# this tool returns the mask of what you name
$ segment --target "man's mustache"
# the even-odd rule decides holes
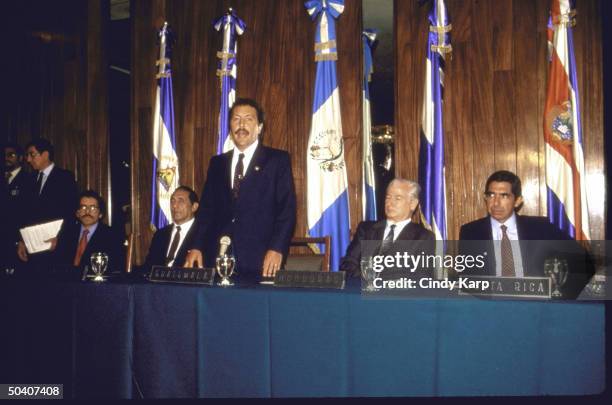
[[[249,131],[245,129],[240,129],[236,131],[236,134],[239,135],[249,135]]]

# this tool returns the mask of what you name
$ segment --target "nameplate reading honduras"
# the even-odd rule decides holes
[[[276,273],[274,280],[274,286],[281,287],[317,288],[340,289],[344,289],[345,283],[345,271],[332,272],[310,271],[290,271],[284,270]]]
[[[467,281],[459,291],[459,295],[469,295],[499,297],[532,298],[551,299],[550,278],[544,277],[526,277],[522,278],[516,277],[475,276],[464,277]],[[473,282],[481,282],[484,281],[488,282],[487,288],[471,288],[471,285],[484,284],[482,283],[470,283]]]
[[[212,285],[214,281],[215,271],[213,268],[193,268],[171,267],[154,266],[149,273],[148,280],[152,282],[164,282],[188,284],[201,284]]]

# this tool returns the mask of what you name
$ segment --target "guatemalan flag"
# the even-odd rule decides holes
[[[363,123],[362,159],[363,163],[362,204],[363,219],[373,221],[377,220],[377,211],[375,193],[376,192],[372,148],[371,127],[372,129],[371,118],[369,84],[373,70],[372,46],[376,39],[376,31],[368,29],[363,31],[362,35],[364,60],[364,74],[362,86]]]
[[[307,194],[308,232],[311,237],[331,235],[330,269],[338,271],[340,259],[344,254],[349,242],[349,208],[347,186],[347,177],[343,146],[343,138],[336,70],[337,50],[336,43],[335,20],[344,10],[344,0],[313,0],[304,2],[308,13],[317,23],[315,38],[315,51],[316,73],[312,121],[307,153]]]
[[[589,224],[580,111],[572,28],[575,24],[574,2],[567,0],[552,0],[548,31],[550,62],[547,95],[544,114],[544,135],[546,154],[547,208],[550,221],[573,238],[580,240],[590,240]]]
[[[176,151],[176,144],[174,122],[172,83],[170,64],[171,50],[169,42],[170,34],[167,21],[159,32],[159,40],[160,49],[159,58],[156,63],[158,67],[156,96],[153,129],[153,162],[151,216],[151,225],[153,229],[159,229],[165,226],[171,221],[170,204],[170,197],[179,184],[179,174],[178,159]]]
[[[233,104],[236,98],[237,58],[237,36],[242,35],[246,27],[245,23],[237,16],[234,10],[230,8],[227,13],[214,22],[214,29],[223,32],[223,43],[221,51],[217,52],[217,57],[219,60],[219,66],[217,70],[217,75],[220,79],[221,95],[219,118],[219,127],[217,147],[217,155],[233,149],[234,145],[229,134],[229,111]]]
[[[434,0],[429,15],[430,24],[428,38],[423,105],[419,163],[419,181],[422,188],[422,195],[421,202],[424,218],[434,233],[437,240],[447,241],[444,142],[443,115],[443,91],[445,54],[453,51],[450,42],[450,22],[443,0]]]

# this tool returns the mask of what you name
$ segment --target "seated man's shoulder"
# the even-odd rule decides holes
[[[474,232],[480,229],[484,226],[490,226],[490,222],[489,217],[484,217],[479,219],[463,224],[460,229],[460,238],[466,237],[470,235]]]

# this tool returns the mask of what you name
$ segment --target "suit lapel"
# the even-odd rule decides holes
[[[523,276],[531,276],[529,267],[528,266],[527,256],[528,250],[528,243],[527,245],[528,233],[525,223],[520,215],[516,214],[516,220],[517,232],[519,240],[519,244],[521,259],[523,270]]]
[[[405,226],[397,237],[396,240],[412,240],[417,239],[416,236],[418,227],[419,226],[415,225],[412,221]]]
[[[40,198],[42,198],[48,194],[48,190],[51,188],[55,178],[56,170],[55,166],[54,166],[49,174],[49,175],[44,183],[43,188],[42,186],[42,191],[39,195]]]
[[[371,235],[368,237],[372,240],[382,241],[384,235],[384,231],[386,226],[386,222],[387,221],[383,220],[375,223],[372,227],[371,231]]]

